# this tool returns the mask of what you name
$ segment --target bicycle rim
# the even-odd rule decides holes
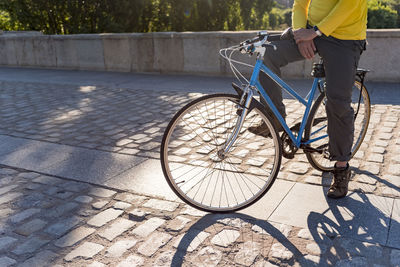
[[[163,138],[161,150],[161,160],[163,171],[168,183],[174,192],[184,201],[194,207],[202,210],[214,212],[226,212],[238,210],[248,206],[263,196],[271,186],[279,170],[281,159],[281,151],[280,140],[275,130],[258,102],[246,117],[240,134],[225,158],[221,159],[218,155],[235,126],[238,115],[236,114],[238,98],[234,95],[224,94],[216,94],[199,98],[181,109],[175,116],[168,126]],[[250,127],[264,121],[272,134],[268,138],[252,134],[247,130]]]
[[[352,148],[352,158],[356,153],[362,144],[368,128],[370,117],[370,111],[371,111],[369,95],[364,85],[361,89],[361,83],[357,81],[355,81],[352,91],[352,106],[355,112],[354,131],[354,136]],[[306,140],[320,137],[327,134],[326,98],[322,94],[316,101],[310,114],[310,120],[307,125],[305,133]],[[314,148],[322,148],[324,152],[322,154],[315,152],[306,152],[306,155],[311,165],[315,168],[322,171],[332,171],[334,167],[335,162],[330,160],[329,149],[328,145],[329,139],[328,137],[312,143],[309,145]],[[360,96],[360,89],[362,94]],[[360,104],[358,103],[360,98]]]

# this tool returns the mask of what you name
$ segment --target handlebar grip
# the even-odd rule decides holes
[[[294,39],[293,31],[291,27],[289,27],[281,34],[277,34],[269,35],[268,37],[268,41],[277,41],[286,40],[290,40]]]
[[[293,29],[290,27],[286,29],[281,35],[281,39],[284,40],[290,40],[294,39]]]
[[[278,41],[282,40],[281,38],[281,34],[272,34],[274,35],[269,35],[268,37],[268,41]]]

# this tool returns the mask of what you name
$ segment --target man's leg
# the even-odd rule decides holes
[[[280,77],[281,75],[280,68],[287,65],[288,63],[297,61],[305,59],[300,53],[298,49],[297,44],[292,40],[283,40],[273,43],[277,46],[277,50],[275,50],[271,47],[267,47],[267,50],[264,57],[264,64]],[[259,76],[259,80],[261,84],[284,119],[286,116],[285,107],[283,103],[282,91],[279,85],[278,85],[263,72],[261,71]],[[254,133],[265,133],[263,127],[266,128],[265,126],[261,125],[252,128],[255,129],[248,129]],[[272,112],[263,98],[261,98],[261,103],[267,108],[267,112],[271,115],[272,118],[276,118],[275,117]],[[277,120],[273,122],[277,127],[281,126]]]
[[[361,48],[358,41],[344,40],[340,40],[330,37],[322,37],[315,40],[318,51],[324,60],[324,64],[326,76],[326,87],[327,101],[326,110],[328,118],[329,151],[332,160],[336,161],[334,173],[334,182],[328,192],[328,196],[335,198],[343,197],[347,194],[348,188],[348,183],[351,175],[348,163],[351,157],[351,150],[353,142],[354,130],[354,111],[351,106],[352,87],[354,83],[356,71],[361,52]]]

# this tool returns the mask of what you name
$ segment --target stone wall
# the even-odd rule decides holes
[[[227,62],[217,54],[219,49],[237,44],[241,41],[256,36],[254,30],[244,32],[190,32],[178,33],[174,32],[152,33],[112,34],[49,35],[30,35],[4,34],[0,35],[0,65],[6,66],[91,70],[137,72],[179,73],[211,75],[232,75]],[[362,57],[360,67],[373,70],[368,76],[370,80],[400,82],[400,73],[398,65],[400,61],[400,30],[368,30],[368,49]],[[290,78],[303,78],[309,76],[312,61],[304,61],[291,64],[283,69],[283,76]],[[249,62],[255,61],[246,55],[240,55],[235,58]],[[250,68],[239,68],[249,74]]]

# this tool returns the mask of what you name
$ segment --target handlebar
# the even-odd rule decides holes
[[[276,49],[276,45],[269,43],[270,42],[286,40],[290,40],[294,39],[293,31],[291,27],[289,27],[281,34],[269,34],[265,31],[262,31],[258,33],[257,37],[251,39],[245,40],[246,41],[240,43],[240,51],[243,53],[253,53],[257,47],[265,47],[270,46]]]

